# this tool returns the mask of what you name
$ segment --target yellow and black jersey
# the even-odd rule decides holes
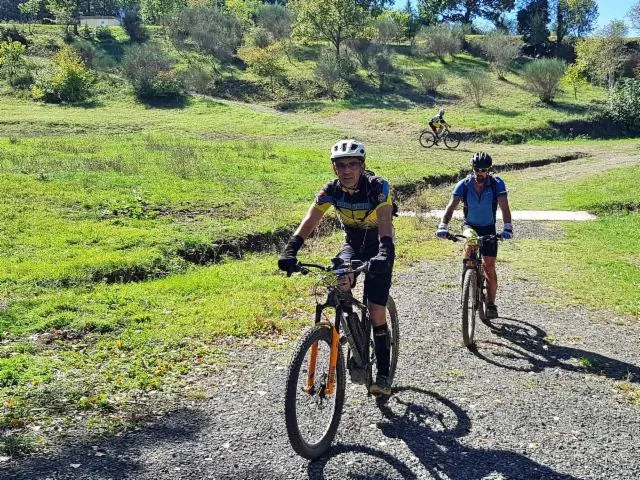
[[[377,228],[377,210],[384,205],[392,205],[392,199],[390,185],[386,180],[366,170],[361,177],[356,190],[349,191],[341,187],[337,179],[326,184],[317,195],[314,206],[324,213],[332,206],[335,208],[346,235],[348,243],[356,243],[360,245],[373,242],[377,245],[378,241]]]

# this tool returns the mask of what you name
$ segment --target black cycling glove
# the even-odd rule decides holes
[[[300,235],[292,235],[289,240],[278,260],[278,268],[283,271],[287,272],[289,275],[295,271],[295,267],[298,262],[296,257],[297,253],[305,241]]]
[[[393,240],[390,236],[385,236],[380,239],[378,254],[370,259],[370,264],[369,271],[374,274],[379,273],[384,273],[391,270],[395,257],[395,248]]]

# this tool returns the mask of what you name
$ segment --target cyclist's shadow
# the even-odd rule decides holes
[[[432,477],[469,480],[487,478],[531,479],[578,480],[571,475],[563,474],[513,451],[492,449],[476,448],[465,445],[459,440],[470,432],[471,422],[466,412],[453,402],[437,393],[413,387],[395,387],[393,395],[387,403],[377,402],[385,419],[378,425],[384,435],[389,438],[400,439]],[[309,478],[324,478],[324,469],[331,458],[343,453],[354,452],[373,456],[391,466],[403,478],[416,478],[425,476],[422,469],[415,471],[398,459],[382,451],[357,445],[338,445],[330,450],[327,456],[309,465]],[[375,478],[389,478],[386,474],[378,473]],[[352,477],[359,478],[359,474],[352,474]]]
[[[539,372],[548,368],[558,368],[572,372],[594,373],[606,376],[615,380],[627,380],[631,382],[640,382],[640,367],[596,353],[572,347],[558,345],[548,340],[546,332],[538,326],[519,319],[507,317],[502,317],[488,323],[493,334],[506,342],[487,340],[478,342],[472,352],[477,357],[491,364],[510,370],[530,372]]]

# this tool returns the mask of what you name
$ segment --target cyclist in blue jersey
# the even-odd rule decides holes
[[[324,214],[332,207],[336,210],[345,234],[345,242],[338,256],[346,261],[353,259],[371,262],[364,279],[364,289],[368,302],[368,308],[373,329],[378,370],[376,380],[370,387],[370,393],[378,395],[391,395],[391,386],[389,381],[390,349],[389,336],[386,320],[386,306],[391,285],[392,271],[395,255],[393,223],[393,206],[389,182],[365,169],[365,144],[352,139],[338,141],[331,149],[331,159],[333,170],[337,178],[327,183],[318,193],[315,201],[288,242],[278,261],[278,268],[289,273],[293,272],[297,263],[297,253],[306,239],[318,225]],[[339,287],[346,292],[355,285],[355,278],[351,276]]]
[[[513,227],[511,221],[511,215],[507,195],[507,189],[503,181],[499,177],[491,175],[492,157],[485,152],[477,152],[471,157],[472,173],[457,183],[453,190],[452,195],[436,232],[437,237],[446,238],[448,234],[448,225],[457,206],[461,200],[464,205],[464,225],[476,231],[479,236],[485,235],[496,234],[496,216],[497,206],[500,206],[504,223],[500,238],[509,239],[513,237]],[[496,242],[484,243],[482,248],[484,272],[486,277],[488,301],[487,318],[498,318],[498,313],[495,302],[498,283],[495,267],[495,262],[498,248]]]

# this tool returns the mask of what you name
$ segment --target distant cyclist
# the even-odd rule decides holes
[[[336,210],[345,234],[345,242],[338,256],[347,262],[352,259],[370,262],[369,272],[364,276],[364,291],[368,300],[368,308],[373,329],[378,372],[376,380],[370,387],[370,393],[378,395],[391,395],[391,385],[389,381],[390,357],[390,347],[386,316],[386,306],[390,291],[395,252],[393,223],[393,206],[389,182],[365,169],[365,145],[353,139],[338,141],[331,149],[332,168],[337,178],[326,184],[318,193],[314,202],[286,246],[278,261],[279,268],[289,273],[293,272],[297,263],[297,253],[306,239],[318,225],[325,212],[332,207]],[[355,279],[351,276],[340,288],[348,292],[355,284]]]
[[[448,224],[458,204],[462,199],[464,206],[464,225],[476,231],[479,236],[496,234],[496,216],[497,206],[500,206],[504,222],[503,230],[500,234],[501,239],[512,239],[513,233],[510,208],[507,197],[507,189],[503,181],[499,177],[491,175],[492,157],[484,152],[477,152],[471,157],[472,173],[457,183],[453,190],[451,198],[436,232],[437,237],[446,238],[448,234]],[[487,318],[498,318],[498,313],[495,302],[498,285],[495,264],[498,249],[497,242],[488,242],[483,244],[482,253],[484,260],[483,264],[487,285],[488,302],[487,313]]]
[[[429,125],[434,133],[436,140],[435,144],[437,144],[444,127],[450,128],[450,126],[444,119],[445,109],[440,107],[438,114],[429,121]]]

